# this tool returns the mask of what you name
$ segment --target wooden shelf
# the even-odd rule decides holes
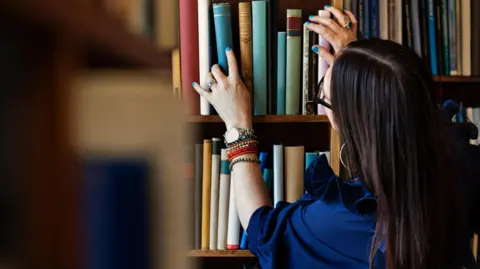
[[[249,257],[253,258],[254,257],[252,253],[248,250],[190,250],[187,255],[189,257],[245,257]]]
[[[435,82],[448,83],[479,83],[480,81],[480,77],[476,76],[434,76],[434,80]]]
[[[268,115],[264,116],[253,116],[253,123],[304,123],[323,122],[327,123],[328,119],[326,115]],[[219,116],[215,115],[210,115],[206,116],[202,115],[194,115],[188,117],[188,122],[193,123],[221,123],[222,121]]]
[[[20,23],[31,29],[35,29],[39,32],[54,33],[69,35],[87,55],[87,60],[86,64],[90,67],[129,67],[154,69],[171,68],[171,50],[158,50],[154,43],[139,35],[129,32],[119,20],[114,18],[93,1],[75,0],[66,1],[60,0],[46,0],[44,1],[0,1],[0,14],[3,18],[16,23]]]

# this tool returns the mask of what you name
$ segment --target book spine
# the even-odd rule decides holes
[[[329,67],[328,63],[323,59],[320,57],[318,57],[318,70],[318,74],[317,76],[318,82],[324,77]],[[318,45],[324,48],[328,51],[332,51],[330,45],[326,39],[319,35],[318,38]],[[331,15],[332,14],[328,11],[324,10],[319,10],[318,12],[318,16],[323,17],[330,17]],[[320,115],[324,115],[325,111],[324,107],[320,104],[318,104],[317,107],[317,114]]]
[[[310,37],[309,30],[307,24],[303,24],[303,44],[302,67],[302,115],[309,115],[313,113],[311,109],[307,110],[307,105],[311,101],[312,101],[309,97],[309,57],[311,49],[310,48]],[[308,108],[311,108],[312,103]]]
[[[192,145],[188,145],[185,150],[184,156],[185,160],[184,167],[185,175],[185,179],[187,183],[187,192],[190,194],[195,194],[196,181],[195,180],[195,147]],[[195,249],[195,231],[196,227],[195,218],[195,195],[188,195],[188,219],[189,227],[187,236],[188,240],[188,245],[189,249]]]
[[[217,245],[217,249],[222,250],[226,250],[227,238],[228,210],[229,208],[230,182],[230,177],[229,162],[226,149],[221,149],[220,172],[220,177],[219,200],[218,228]]]
[[[305,152],[303,146],[290,146],[288,147],[284,147],[285,157],[285,180],[286,198],[286,202],[292,203],[301,197],[304,193],[304,186],[303,182],[304,170],[304,158]]]
[[[267,113],[267,60],[267,3],[263,0],[252,1],[252,11],[253,55],[253,83],[254,95],[253,93],[254,111],[254,115],[266,115]]]
[[[413,48],[413,42],[412,25],[411,8],[411,4],[410,0],[402,0],[403,2],[403,6],[402,13],[403,11],[402,24],[403,22],[402,30],[403,28],[402,35],[403,33],[402,41],[404,45],[410,47],[408,48]]]
[[[461,30],[462,32],[461,25],[462,21],[461,20],[461,0],[455,0],[455,15],[456,21],[455,19],[456,35],[456,61],[457,75],[461,75],[463,74],[462,69],[462,43]]]
[[[287,64],[286,65],[286,115],[292,115],[299,114],[301,78],[301,47],[302,41],[301,37],[302,33],[301,26],[302,14],[302,10],[298,9],[287,9],[287,20],[286,55]]]
[[[387,35],[389,34],[388,31],[388,2],[384,0],[385,1],[379,1],[379,17],[380,25],[379,23],[380,33],[380,39],[388,40],[389,36]]]
[[[277,115],[285,115],[285,109],[286,87],[286,32],[278,32],[277,39],[277,45],[278,43],[277,52],[277,105],[276,107],[277,111]]]
[[[241,76],[244,82],[252,97],[253,91],[253,64],[252,59],[253,55],[252,48],[252,22],[251,2],[239,2],[239,26],[240,48]]]
[[[235,250],[239,249],[240,224],[235,201],[234,186],[234,180],[233,175],[230,175],[230,190],[228,218],[227,242],[227,250]]]
[[[402,0],[395,0],[395,41],[400,44],[403,44],[403,32],[404,30],[402,26],[403,24],[403,16],[404,18],[403,9]]]
[[[472,31],[471,30],[471,0],[461,0],[461,21],[462,51],[461,55],[462,59],[462,75],[467,76],[471,76],[471,59],[472,55],[471,48],[471,40],[472,42],[471,35]]]
[[[436,8],[436,25],[437,41],[436,45],[437,47],[437,51],[438,67],[439,75],[445,75],[444,56],[443,36],[442,21],[442,9],[440,0],[436,0],[435,2]]]
[[[199,61],[199,85],[205,89],[208,89],[208,75],[210,71],[211,65],[210,46],[210,21],[209,23],[210,15],[210,0],[198,0],[198,25],[202,25],[202,27],[198,27],[198,39]],[[213,112],[210,109],[210,104],[204,97],[200,97],[200,115],[209,115]]]
[[[200,73],[199,82],[201,87],[208,90],[208,74],[210,71],[211,64],[210,59],[210,25],[209,21],[210,17],[210,0],[198,0],[198,25],[202,25],[202,27],[198,27],[198,37],[199,75]],[[204,97],[200,96],[200,115],[209,115],[213,112],[210,111],[210,105]]]
[[[359,7],[359,0],[351,0],[351,9],[350,9],[353,14],[354,14],[357,19],[358,22],[359,19],[359,15],[358,11]],[[382,2],[384,2],[383,0]]]
[[[174,49],[172,52],[172,76],[173,90],[173,94],[176,99],[181,99],[181,80],[180,59],[180,53],[179,49]]]
[[[352,0],[344,0],[343,5],[346,10],[350,10],[351,12],[352,8]]]
[[[199,81],[199,65],[198,36],[198,30],[197,26],[198,22],[198,10],[197,5],[192,5],[190,0],[179,0],[179,11],[180,33],[181,72],[182,88],[182,99],[185,105],[186,111],[189,114],[199,114],[199,105],[200,99],[198,94],[192,86],[191,86],[193,82]]]
[[[431,69],[430,65],[431,65],[430,59],[429,46],[428,22],[429,18],[427,10],[428,10],[426,0],[419,0],[420,16],[421,21],[420,28],[420,32],[422,49],[422,53],[421,55],[423,59],[425,64]]]
[[[202,220],[202,186],[203,164],[203,144],[195,144],[195,165],[194,169],[195,183],[195,189],[194,193],[195,199],[194,203],[195,213],[194,211],[195,219],[195,249],[201,249]]]
[[[273,181],[273,197],[274,207],[280,201],[284,201],[284,156],[283,152],[284,146],[282,145],[273,145]]]
[[[178,17],[179,11],[178,2],[166,1],[144,0],[145,6],[143,13],[147,15],[144,16],[146,25],[150,25],[145,29],[145,33],[154,40],[158,48],[162,49],[169,50],[178,46],[178,38],[179,22]]]
[[[232,27],[231,22],[231,16],[230,5],[227,3],[217,3],[213,5],[213,9],[215,28],[216,43],[217,51],[218,65],[225,75],[228,75],[228,63],[226,55],[226,48],[228,47],[233,49]]]
[[[450,64],[449,75],[457,75],[458,72],[457,67],[457,44],[456,21],[457,23],[456,16],[456,0],[449,0],[447,9],[448,11],[447,19],[448,19],[449,42],[449,62]]]
[[[219,200],[220,168],[220,164],[221,142],[219,138],[213,138],[212,141],[211,181],[210,204],[210,228],[209,249],[213,250],[216,249],[217,243],[218,225],[218,221],[219,213],[218,215]]]
[[[276,77],[276,69],[277,43],[276,45],[277,37],[276,35],[277,31],[277,4],[278,0],[267,0],[267,31],[268,35],[267,42],[267,59],[268,63],[267,70],[268,104],[268,114],[275,114],[276,110],[276,96],[277,92]]]
[[[449,75],[450,73],[450,47],[449,38],[451,38],[449,34],[448,8],[447,1],[448,0],[440,0],[441,2],[441,25],[443,32],[442,31],[443,41],[443,56],[444,70],[443,75]]]
[[[480,22],[480,16],[477,16],[480,12],[480,1],[475,1],[471,0],[471,41],[471,56],[470,54],[471,60],[471,75],[480,76],[480,26],[479,28]],[[476,13],[477,15],[472,15]]]
[[[395,41],[396,33],[397,30],[396,29],[395,25],[396,21],[395,19],[396,13],[395,4],[395,0],[387,0],[388,2],[388,28],[389,40]]]
[[[202,225],[201,248],[204,249],[208,249],[210,236],[209,234],[210,230],[209,226],[210,222],[210,208],[211,186],[211,176],[212,154],[212,140],[208,139],[204,139],[203,157],[202,194]]]
[[[309,45],[307,49],[308,53],[308,67],[307,72],[309,73],[308,78],[308,96],[307,111],[310,111],[312,115],[317,113],[317,105],[313,101],[317,86],[318,82],[318,72],[317,63],[319,58],[312,50],[313,45],[318,45],[318,35],[313,31],[309,31]]]
[[[410,10],[411,10],[412,29],[413,47],[417,54],[421,57],[422,57],[422,50],[420,27],[421,28],[420,22],[419,5],[418,1],[425,1],[423,0],[411,0]]]
[[[309,169],[308,168],[314,160],[318,157],[318,153],[314,152],[306,152],[305,155],[305,170]]]
[[[370,1],[372,0],[363,0],[363,9],[362,11],[364,20],[362,21],[363,27],[363,34],[366,39],[369,39],[371,36],[370,30],[371,32],[370,23],[371,18],[370,15]]]
[[[436,37],[436,9],[434,4],[434,0],[427,0],[428,2],[427,10],[428,14],[428,27],[429,45],[430,63],[432,74],[433,75],[437,75],[439,74],[438,69],[437,50]]]
[[[379,11],[380,13],[379,5],[379,1],[377,0],[370,0],[370,33],[371,37],[375,38],[379,38],[380,36],[380,16]]]

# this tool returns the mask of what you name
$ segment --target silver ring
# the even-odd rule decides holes
[[[207,83],[209,89],[211,89],[212,86],[217,83],[217,81],[213,79],[209,81],[208,84]]]

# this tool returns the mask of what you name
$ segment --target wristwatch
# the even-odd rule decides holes
[[[224,135],[224,140],[227,145],[235,142],[240,140],[251,139],[255,139],[256,137],[254,133],[254,130],[250,128],[235,128],[235,127],[228,130],[227,131]]]

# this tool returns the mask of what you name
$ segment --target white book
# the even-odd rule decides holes
[[[213,250],[216,249],[217,244],[218,222],[219,191],[220,171],[220,149],[221,143],[219,138],[212,138],[212,161],[211,168],[212,166],[211,175],[211,185],[210,208],[210,226],[209,249]]]
[[[211,66],[210,59],[210,31],[209,14],[210,0],[198,0],[198,35],[199,39],[198,43],[199,55],[199,85],[205,89],[209,88],[208,87],[208,74],[210,71]],[[200,115],[209,115],[211,114],[209,102],[203,97],[200,97]]]
[[[389,36],[388,27],[388,1],[384,0],[383,1],[379,1],[379,10],[380,26],[379,24],[380,30],[380,37],[381,39],[388,40]],[[415,1],[417,0],[413,0],[411,1]]]
[[[238,215],[235,200],[234,189],[233,176],[231,173],[230,178],[230,187],[229,208],[228,219],[227,242],[227,249],[231,250],[235,250],[239,248],[240,221]]]
[[[273,195],[274,207],[280,201],[284,201],[284,162],[283,145],[274,145],[273,148]]]
[[[221,149],[220,172],[219,202],[218,219],[218,223],[217,250],[225,250],[227,242],[227,231],[229,208],[230,184],[230,176],[229,163],[226,149]]]
[[[394,41],[400,44],[403,44],[403,27],[402,29],[403,9],[402,0],[395,0],[395,34]]]

